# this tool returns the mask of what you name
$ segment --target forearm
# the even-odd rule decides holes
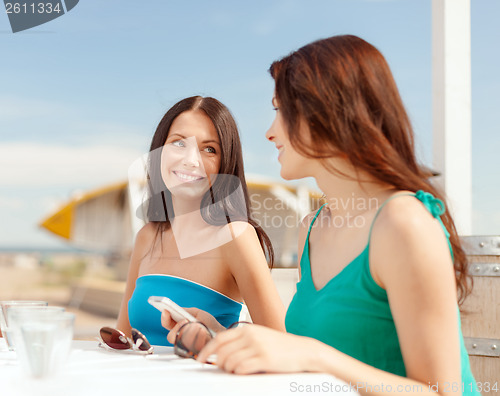
[[[285,310],[283,305],[279,299],[275,301],[270,301],[268,307],[263,304],[264,308],[261,311],[253,314],[251,313],[252,320],[254,324],[258,324],[282,332],[286,332],[285,323]]]
[[[122,331],[129,337],[131,336],[131,326],[129,321],[128,312],[128,301],[124,296],[121,307],[120,312],[118,316],[116,327],[118,329]]]
[[[439,387],[439,385],[420,382],[409,378],[403,377],[375,368],[349,356],[316,340],[311,340],[314,346],[311,350],[307,364],[310,368],[309,371],[329,373],[351,385],[352,388],[362,394],[377,395],[414,394],[424,395],[427,394],[445,394],[444,384]],[[460,395],[462,390],[458,388],[457,392],[447,392],[446,394]],[[448,390],[456,390],[450,385]]]

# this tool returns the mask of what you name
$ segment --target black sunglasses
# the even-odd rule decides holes
[[[130,339],[120,330],[109,327],[104,327],[99,330],[100,337],[99,339],[101,348],[102,347],[109,350],[120,351],[131,350],[141,354],[153,354],[153,348],[144,335],[139,331],[132,328],[131,332],[132,334],[132,339]]]

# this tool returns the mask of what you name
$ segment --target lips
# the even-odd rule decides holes
[[[177,171],[173,171],[174,174],[181,180],[185,182],[195,182],[203,179],[206,177],[190,173]]]
[[[277,149],[279,153],[278,156],[278,160],[279,158],[282,154],[284,150],[284,146],[282,145],[276,145],[276,149]]]

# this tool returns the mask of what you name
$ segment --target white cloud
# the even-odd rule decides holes
[[[12,209],[19,209],[23,207],[24,206],[24,202],[22,202],[18,199],[13,198],[8,196],[0,196],[0,207],[2,208],[11,210]]]
[[[67,117],[70,108],[62,104],[49,102],[45,100],[30,99],[11,96],[0,96],[0,120],[4,121],[23,118],[23,119],[32,117],[53,116],[57,116],[64,113]]]
[[[53,145],[37,143],[28,143],[15,142],[0,144],[0,168],[4,171],[0,172],[0,184],[4,187],[13,187],[30,188],[35,187],[66,186],[70,188],[86,188],[127,179],[128,167],[142,154],[139,150],[112,144],[85,146],[73,146]]]
[[[64,103],[41,100],[15,96],[0,95],[0,121],[2,125],[0,133],[3,139],[17,135],[24,136],[26,130],[33,130],[37,132],[28,135],[40,141],[57,138],[60,143],[63,138],[63,145],[70,142],[85,145],[98,143],[102,145],[117,145],[122,147],[147,148],[154,131],[151,126],[145,127],[133,124],[116,122],[112,117],[110,121],[98,121],[84,113],[78,106]]]
[[[72,126],[66,130],[71,130],[71,134],[83,142],[87,141],[97,142],[101,145],[110,146],[116,145],[121,147],[148,148],[153,135],[154,129],[145,131],[144,128],[132,125],[109,122],[89,122],[79,118],[77,124],[72,120]]]

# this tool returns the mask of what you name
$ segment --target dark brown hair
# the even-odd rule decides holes
[[[200,208],[203,219],[209,224],[216,225],[224,225],[236,220],[245,221],[252,225],[255,229],[260,243],[272,268],[274,261],[274,253],[270,239],[264,231],[252,217],[247,186],[244,173],[242,150],[237,125],[232,115],[227,107],[215,98],[209,97],[193,96],[179,101],[168,110],[160,122],[153,137],[150,148],[148,168],[148,188],[147,217],[148,221],[157,224],[157,235],[170,228],[170,220],[175,217],[171,193],[166,186],[161,175],[161,152],[169,134],[172,123],[183,112],[193,110],[202,111],[210,118],[218,134],[221,144],[221,165],[214,182],[202,198]]]
[[[339,156],[346,158],[355,167],[365,171],[377,179],[400,190],[425,191],[444,201],[444,196],[428,181],[430,174],[418,165],[415,154],[413,130],[388,64],[383,56],[375,47],[358,37],[350,35],[343,35],[320,40],[310,43],[271,65],[270,72],[275,82],[275,94],[290,142],[297,151],[308,157],[324,159]],[[461,304],[471,290],[472,282],[467,270],[467,261],[465,253],[461,246],[453,220],[449,212],[445,212],[441,219],[450,235],[459,300]],[[300,122],[306,123],[310,131],[310,136],[303,136],[299,131]]]

